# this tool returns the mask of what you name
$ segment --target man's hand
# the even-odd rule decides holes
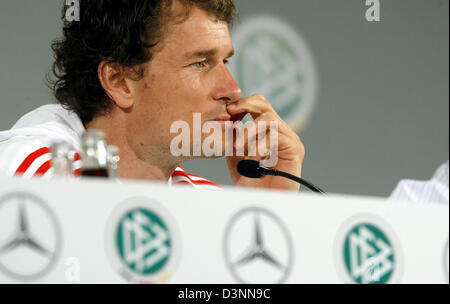
[[[277,153],[278,160],[275,166],[270,166],[274,169],[280,170],[297,176],[301,176],[302,165],[305,153],[304,147],[299,137],[278,115],[264,96],[258,94],[239,99],[238,101],[227,106],[228,113],[232,116],[232,120],[240,120],[248,113],[251,115],[256,125],[260,122],[266,122],[267,130],[249,129],[248,135],[245,139],[245,155],[247,155],[249,140],[256,138],[261,139],[265,134],[267,145],[270,141],[270,122],[276,122],[278,126],[278,143],[269,143],[272,145],[277,144]],[[258,154],[255,156],[229,156],[226,158],[228,167],[232,181],[237,186],[278,189],[298,191],[300,186],[298,183],[279,177],[269,176],[265,176],[259,179],[252,179],[241,176],[237,171],[237,166],[238,162],[244,159],[253,159],[259,161],[268,156]]]

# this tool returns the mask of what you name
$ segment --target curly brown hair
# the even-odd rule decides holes
[[[162,41],[164,27],[167,22],[164,18],[170,15],[169,9],[174,1],[178,1],[184,6],[186,18],[192,5],[198,7],[215,16],[218,20],[227,22],[231,26],[237,11],[232,0],[83,0],[79,0],[79,21],[69,22],[65,20],[66,6],[62,8],[63,32],[62,38],[54,40],[51,47],[54,53],[55,60],[51,72],[48,77],[48,85],[52,90],[57,101],[67,109],[74,111],[80,118],[83,123],[87,123],[97,116],[107,113],[113,105],[103,88],[98,77],[98,66],[103,61],[115,62],[126,68],[132,68],[138,72],[138,77],[142,77],[142,65],[152,59],[152,49]]]

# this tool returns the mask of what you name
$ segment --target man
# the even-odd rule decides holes
[[[50,165],[32,165],[37,156],[48,155],[49,138],[60,138],[70,142],[75,149],[79,150],[79,138],[86,129],[100,129],[104,131],[107,143],[118,146],[120,153],[119,178],[187,182],[196,186],[195,180],[208,185],[216,185],[200,177],[188,174],[178,167],[182,162],[197,157],[206,156],[179,155],[175,156],[170,147],[175,134],[169,132],[174,121],[186,121],[193,130],[193,113],[201,113],[201,123],[215,122],[225,128],[224,121],[239,122],[248,112],[256,122],[276,122],[278,131],[277,152],[278,160],[274,168],[300,176],[305,152],[299,137],[277,114],[266,99],[261,94],[242,98],[240,88],[229,73],[226,64],[234,52],[228,28],[237,12],[232,0],[162,0],[158,1],[138,0],[80,0],[80,21],[65,22],[62,39],[52,44],[56,59],[53,71],[56,77],[53,87],[57,101],[73,113],[67,112],[59,106],[46,106],[25,116],[10,130],[0,134],[0,170],[12,174],[47,174]],[[237,162],[250,156],[239,156],[234,154],[226,158],[231,179],[236,186],[280,189],[298,191],[299,184],[274,177],[265,177],[261,179],[251,179],[243,177],[237,172]],[[244,146],[254,137],[259,139],[264,130],[250,128],[246,134]],[[253,159],[262,159],[264,155],[257,154]],[[203,139],[210,134],[201,134]]]

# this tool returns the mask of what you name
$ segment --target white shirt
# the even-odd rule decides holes
[[[401,180],[388,199],[395,200],[409,201],[423,203],[434,203],[449,204],[449,162],[447,161],[438,168],[431,179],[427,181],[405,180]]]
[[[48,104],[40,107],[26,114],[18,120],[10,130],[0,131],[0,174],[9,176],[18,175],[25,178],[38,177],[48,178],[52,176],[50,145],[54,142],[58,142],[63,141],[67,143],[76,151],[81,151],[81,136],[86,131],[79,117],[74,113],[65,109],[60,105],[52,104]],[[197,188],[212,189],[221,189],[218,185],[200,176],[185,172],[183,168],[178,166],[172,174],[168,182],[170,184],[186,184]],[[73,167],[75,174],[79,173],[81,163],[79,155],[77,152],[74,159]]]

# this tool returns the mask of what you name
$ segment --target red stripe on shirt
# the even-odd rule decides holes
[[[47,153],[50,153],[50,149],[47,147],[43,147],[29,154],[17,169],[15,172],[15,175],[24,174],[26,171],[37,158]]]
[[[174,181],[173,184],[186,183],[192,185],[192,184],[197,185],[207,185],[214,186],[220,188],[220,186],[212,182],[208,181],[192,181],[192,179],[190,184],[188,181],[182,180],[180,181]]]
[[[36,171],[33,176],[39,176],[44,174],[48,171],[51,166],[51,160],[48,160],[42,164]]]
[[[174,182],[174,184],[186,184],[192,186],[192,184],[187,181],[183,181],[185,180],[182,181]]]
[[[211,181],[204,179],[206,180],[194,180],[190,178],[190,175],[201,178],[204,178],[196,175],[193,175],[183,171],[176,171],[172,173],[172,178],[179,176],[185,177],[194,184],[203,185],[210,185],[218,187],[220,187],[220,186]],[[186,182],[189,183],[186,181],[177,181],[173,183],[177,183]]]
[[[172,183],[173,186],[180,185],[188,185],[195,188],[196,187],[201,187],[210,186],[217,189],[222,189],[221,187],[214,184],[209,183],[201,184],[193,184],[193,183],[186,180],[181,180]]]

